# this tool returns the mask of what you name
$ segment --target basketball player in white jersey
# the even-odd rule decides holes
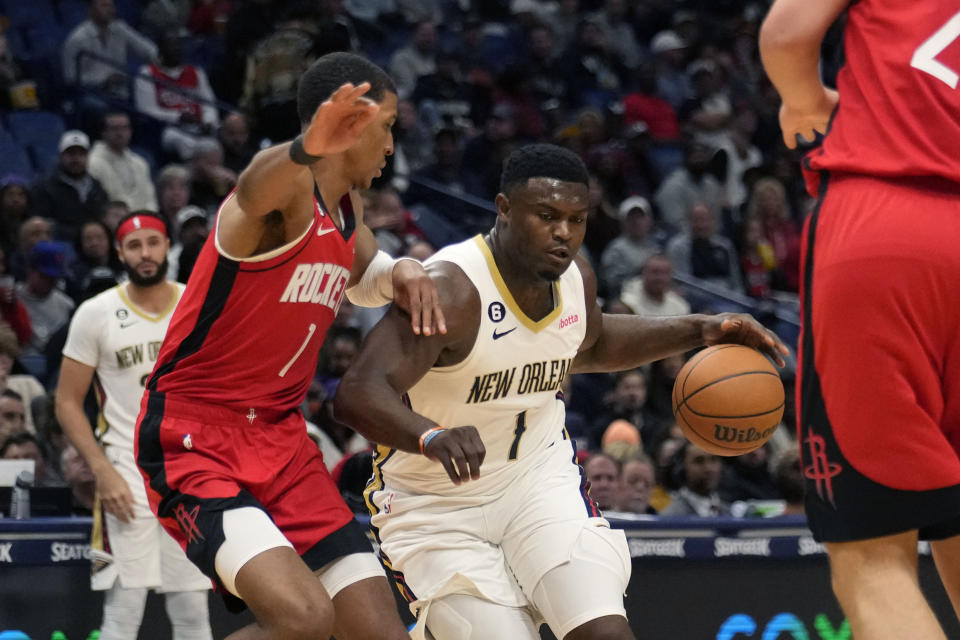
[[[91,585],[94,590],[106,590],[101,635],[102,640],[134,640],[138,633],[149,588],[165,594],[166,608],[173,630],[173,640],[211,640],[207,601],[211,582],[187,558],[182,549],[163,529],[149,508],[145,487],[133,456],[133,435],[145,381],[152,370],[169,323],[185,286],[166,279],[167,255],[170,246],[166,222],[155,213],[140,211],[129,215],[119,222],[116,233],[117,251],[130,279],[82,303],[70,323],[56,396],[56,414],[65,433],[96,475],[99,502],[96,506],[92,546],[96,550]],[[92,428],[83,410],[84,399],[94,380],[100,412],[96,431]]]
[[[439,292],[448,332],[435,341],[416,340],[403,313],[394,306],[372,332],[339,388],[335,403],[338,417],[380,445],[374,459],[374,476],[365,493],[383,558],[419,620],[412,637],[442,640],[537,639],[539,624],[545,621],[558,638],[570,640],[633,639],[622,600],[630,575],[630,558],[623,531],[613,531],[592,500],[566,431],[560,383],[569,373],[625,370],[706,344],[736,341],[762,350],[781,364],[787,347],[751,317],[731,314],[654,318],[602,314],[596,300],[596,277],[586,261],[576,257],[584,236],[588,207],[588,176],[582,161],[570,151],[550,145],[531,145],[514,152],[506,161],[496,202],[498,217],[490,233],[441,250],[427,262]]]

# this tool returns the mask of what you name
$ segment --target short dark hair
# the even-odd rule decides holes
[[[12,446],[21,445],[28,443],[32,443],[36,445],[41,454],[41,456],[45,461],[47,458],[46,451],[38,438],[32,434],[26,431],[21,431],[12,434],[5,439],[0,447],[0,460]]]
[[[316,60],[300,78],[297,95],[297,108],[301,124],[309,124],[319,106],[333,94],[339,87],[348,82],[357,85],[368,81],[372,87],[364,96],[379,103],[387,93],[397,93],[395,84],[386,72],[378,66],[360,55],[346,52],[335,52],[323,56]]]
[[[533,144],[522,147],[511,153],[505,161],[501,176],[500,191],[506,195],[516,187],[525,185],[528,179],[540,177],[551,178],[566,182],[575,182],[589,185],[589,178],[587,170],[581,158],[568,149],[550,144]]]

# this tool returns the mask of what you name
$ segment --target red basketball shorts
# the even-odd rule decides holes
[[[190,559],[207,575],[219,583],[215,568],[216,553],[224,540],[223,511],[252,506],[263,510],[312,569],[319,569],[335,558],[352,553],[371,551],[370,543],[343,501],[324,464],[316,446],[307,436],[303,416],[297,411],[274,416],[251,408],[247,413],[187,402],[157,393],[148,393],[143,400],[135,441],[137,461],[146,482],[149,503],[168,532],[181,544]]]
[[[804,233],[801,346],[799,356],[798,429],[807,493],[807,515],[816,538],[828,541],[858,540],[916,529],[926,538],[940,538],[960,533],[960,255],[960,186],[933,179],[887,179],[823,174],[820,178],[818,202]]]

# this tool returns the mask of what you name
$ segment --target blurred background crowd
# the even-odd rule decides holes
[[[62,436],[51,407],[66,330],[75,305],[126,278],[113,247],[113,226],[128,211],[150,209],[165,215],[172,231],[169,276],[185,283],[219,206],[256,150],[297,135],[296,80],[315,58],[337,49],[361,52],[390,72],[400,93],[395,152],[381,178],[365,193],[366,221],[387,253],[427,258],[437,248],[490,228],[502,161],[515,147],[537,141],[552,141],[579,152],[590,171],[590,217],[583,251],[599,276],[605,312],[654,315],[730,310],[751,312],[795,347],[801,229],[812,203],[800,175],[799,155],[784,148],[777,123],[778,96],[761,69],[757,47],[758,27],[770,3],[762,0],[143,0],[0,0],[0,457],[34,457],[43,483],[71,485],[78,514],[92,503],[93,476]],[[720,459],[686,442],[675,425],[670,403],[672,384],[684,358],[676,357],[618,375],[578,375],[567,381],[568,430],[578,444],[595,501],[615,516],[801,513],[802,483],[794,440],[793,361],[782,371],[788,399],[783,426],[765,448],[737,458]],[[365,512],[360,494],[370,472],[369,444],[332,418],[331,399],[363,336],[383,313],[344,304],[303,408],[311,431],[350,504]],[[828,37],[824,57],[828,80],[839,63],[837,37]]]

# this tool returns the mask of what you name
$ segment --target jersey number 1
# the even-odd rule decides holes
[[[509,450],[508,459],[512,461],[517,459],[520,440],[526,429],[526,415],[527,411],[526,410],[516,415],[516,424],[514,432],[514,439]]]
[[[956,40],[960,35],[960,13],[957,13],[915,50],[911,62],[911,66],[931,75],[948,85],[952,89],[956,89],[960,78],[956,72],[937,60],[936,57]]]

